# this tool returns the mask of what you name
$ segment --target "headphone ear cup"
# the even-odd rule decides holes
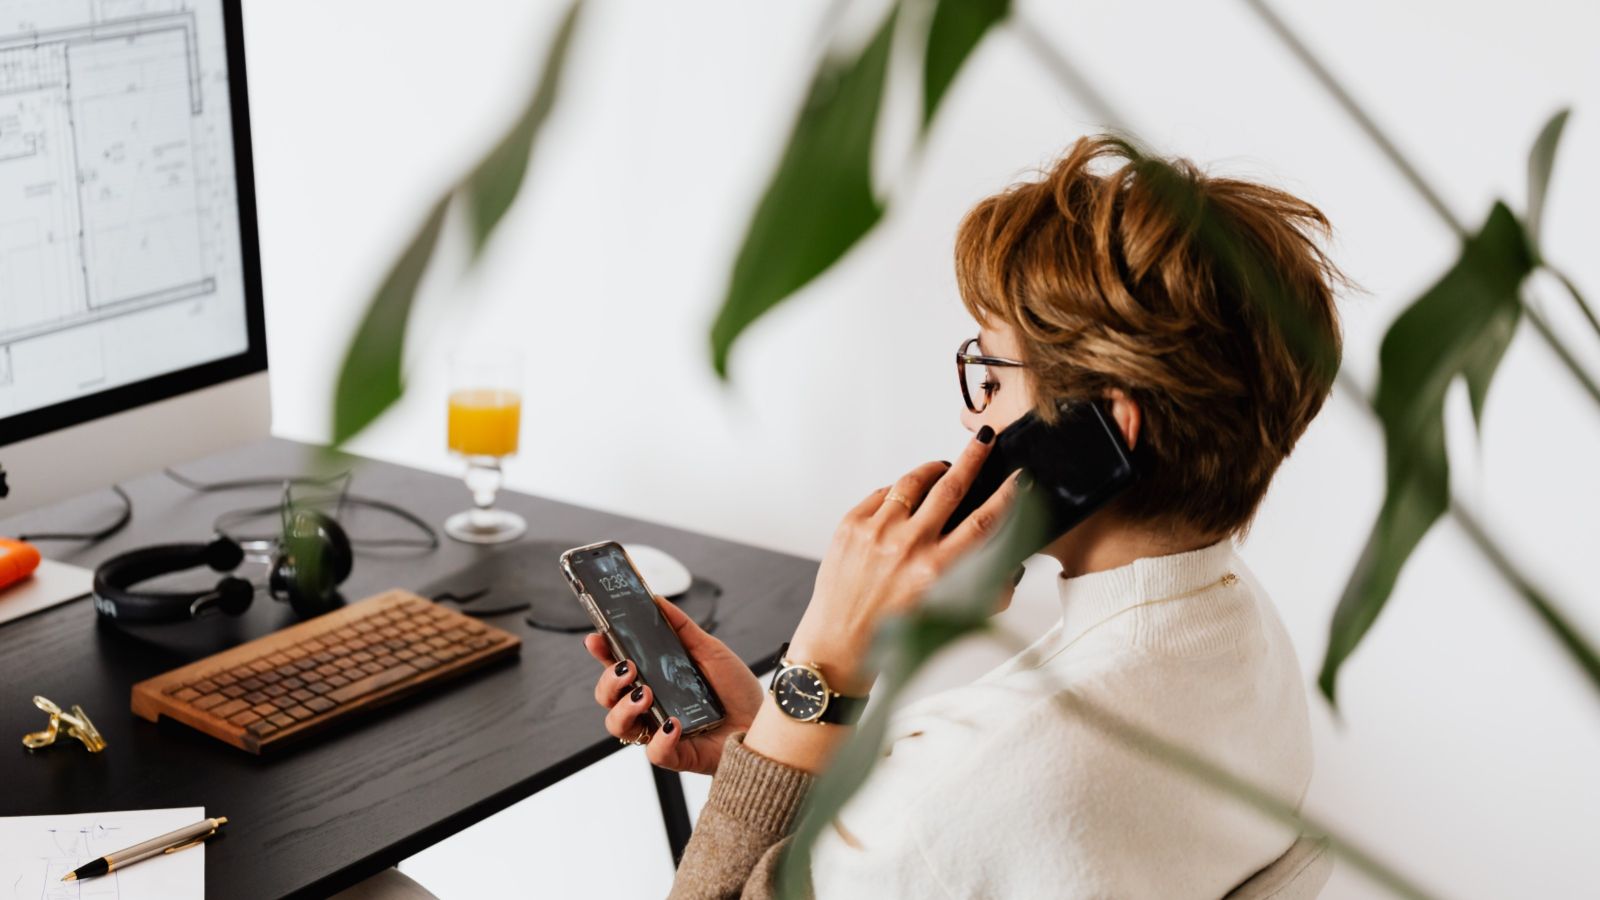
[[[220,536],[204,546],[203,555],[205,563],[215,571],[222,572],[231,571],[239,566],[243,561],[243,551],[240,545],[229,537]]]
[[[215,607],[230,616],[241,616],[251,605],[254,594],[254,587],[250,582],[237,577],[229,576],[219,581],[215,589],[218,596]]]
[[[314,618],[330,611],[342,604],[342,598],[336,590],[331,589],[325,594],[307,594],[291,586],[286,593],[287,601],[298,617],[303,620]]]
[[[274,598],[287,600],[300,618],[307,619],[320,615],[342,605],[343,599],[336,589],[353,569],[353,551],[348,536],[335,520],[317,511],[304,509],[295,511],[286,526],[282,541],[282,551],[268,580]]]

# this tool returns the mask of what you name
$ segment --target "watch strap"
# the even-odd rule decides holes
[[[841,725],[854,725],[861,717],[868,703],[868,697],[852,697],[830,692],[828,700],[823,712],[816,720],[823,723]]]

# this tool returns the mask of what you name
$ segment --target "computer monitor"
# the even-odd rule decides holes
[[[0,0],[0,462],[8,472],[12,495],[0,503],[2,516],[267,434],[270,424],[267,364],[240,1],[225,0]]]

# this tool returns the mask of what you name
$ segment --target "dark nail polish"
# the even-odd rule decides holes
[[[991,426],[985,425],[977,432],[976,439],[983,444],[989,444],[993,439],[995,432]]]
[[[1025,566],[1019,566],[1013,578],[1013,587],[1019,585],[1025,574]]]
[[[636,703],[642,701],[644,694],[644,689],[642,685],[634,689],[631,695],[632,701]]]
[[[626,674],[628,670],[628,664],[625,660],[617,663],[614,669],[615,675],[622,676]]]
[[[675,723],[669,719],[662,727],[663,733],[669,734],[673,732],[675,727]]]
[[[953,463],[949,461],[941,461],[943,465],[949,468],[953,466]]]

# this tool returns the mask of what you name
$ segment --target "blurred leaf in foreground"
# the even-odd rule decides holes
[[[980,41],[991,28],[1010,14],[1010,0],[938,0],[930,23],[924,59],[923,82],[923,110],[922,127],[925,132],[931,123],[947,90]]]
[[[403,390],[402,356],[408,319],[417,288],[429,262],[441,228],[449,200],[448,196],[436,202],[419,230],[397,260],[371,301],[348,349],[338,377],[334,399],[333,442],[340,445],[375,419],[399,398]]]
[[[1337,671],[1371,626],[1393,590],[1399,572],[1424,535],[1449,506],[1449,472],[1443,429],[1443,403],[1447,388],[1458,375],[1467,379],[1475,416],[1480,417],[1488,386],[1520,316],[1519,288],[1535,264],[1521,224],[1504,204],[1496,203],[1482,231],[1466,240],[1456,264],[1390,326],[1380,349],[1380,376],[1374,406],[1385,431],[1387,493],[1375,526],[1334,614],[1318,686],[1334,706]]]
[[[404,391],[402,360],[407,327],[419,285],[436,247],[450,199],[460,195],[467,200],[471,222],[474,260],[513,201],[524,180],[533,143],[553,104],[581,0],[574,1],[561,22],[533,94],[513,127],[466,176],[437,201],[394,263],[370,301],[342,362],[334,394],[332,440],[335,446],[343,444],[393,405]]]
[[[822,830],[866,780],[879,757],[895,701],[915,673],[933,654],[961,637],[987,629],[1002,587],[1009,584],[1018,565],[1043,541],[1037,540],[1047,526],[1044,502],[1021,491],[1012,510],[992,540],[956,563],[933,585],[915,611],[885,623],[874,643],[873,664],[881,674],[873,690],[874,706],[816,784],[796,829],[794,841],[784,856],[779,882],[787,898],[810,898],[810,851]]]
[[[519,193],[530,163],[534,141],[553,107],[568,54],[580,4],[575,1],[569,8],[545,57],[543,69],[527,104],[512,128],[466,178],[463,189],[469,203],[475,255],[479,253]]]
[[[749,324],[831,266],[880,220],[884,210],[872,191],[871,150],[897,14],[891,13],[864,47],[852,57],[826,59],[816,73],[782,159],[755,212],[734,265],[728,291],[711,331],[713,365],[719,377],[726,378],[729,353],[734,342]]]

